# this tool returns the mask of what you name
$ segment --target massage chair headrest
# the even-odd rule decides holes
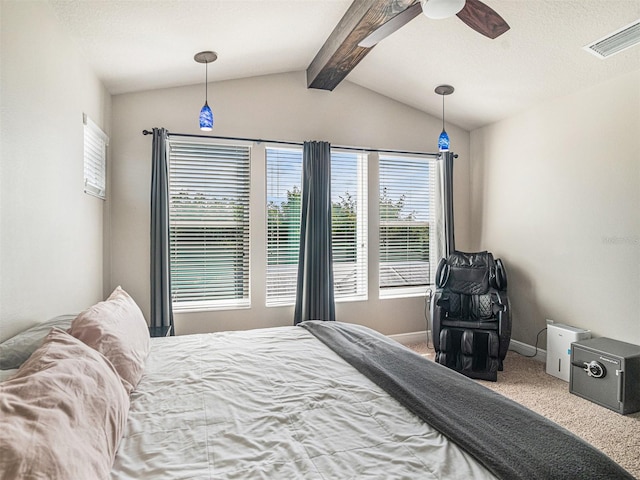
[[[487,293],[491,287],[498,290],[506,290],[507,282],[506,272],[500,259],[494,260],[493,255],[487,251],[470,253],[456,251],[445,258],[441,259],[436,272],[436,287],[445,288],[455,293],[470,295],[478,295]]]

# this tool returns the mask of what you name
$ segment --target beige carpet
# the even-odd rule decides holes
[[[509,351],[505,360],[504,371],[498,373],[498,382],[478,381],[485,386],[502,394],[559,424],[588,442],[608,455],[640,480],[640,412],[626,415],[621,415],[577,396],[569,393],[569,384],[545,372],[545,364],[533,359],[524,357],[515,352]],[[425,343],[410,345],[410,347],[433,361],[434,355],[433,349],[428,349]]]

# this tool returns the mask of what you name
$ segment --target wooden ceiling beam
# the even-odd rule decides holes
[[[354,1],[306,70],[308,88],[328,90],[333,90],[369,52],[372,48],[359,47],[358,43],[386,22],[408,8],[416,0],[354,0]]]

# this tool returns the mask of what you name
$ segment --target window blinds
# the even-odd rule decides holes
[[[302,149],[266,148],[267,178],[267,306],[290,304],[295,303],[300,234],[302,166]],[[365,299],[367,294],[367,228],[366,155],[331,150],[332,239],[335,300]]]
[[[106,199],[106,148],[109,142],[109,137],[85,114],[83,114],[84,134],[84,192],[102,199]]]
[[[300,235],[301,208],[302,160],[302,149],[266,148],[267,185],[267,245],[266,302],[268,306],[291,304],[295,301]]]
[[[364,301],[367,297],[367,156],[363,154],[336,150],[332,150],[331,159],[332,233],[332,241],[334,276],[335,299],[359,299]]]
[[[249,146],[226,145],[169,139],[170,246],[172,297],[175,310],[193,310],[206,308],[249,307],[250,235],[249,214],[250,150]]]
[[[397,289],[402,288],[405,294],[407,288],[418,287],[422,293],[423,287],[431,283],[429,266],[430,232],[435,220],[435,160],[420,158],[381,156],[379,162],[379,175],[380,201],[379,216],[380,226],[379,230],[380,242],[380,282],[381,296],[392,296],[398,293]]]

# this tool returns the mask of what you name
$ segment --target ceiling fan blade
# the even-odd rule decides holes
[[[419,15],[422,11],[421,5],[419,2],[410,6],[400,13],[383,24],[358,43],[358,47],[368,48],[372,47],[382,40],[396,31]]]
[[[479,0],[466,0],[465,5],[461,11],[456,14],[461,20],[474,30],[491,39],[495,39],[510,29],[509,25],[491,8]]]

